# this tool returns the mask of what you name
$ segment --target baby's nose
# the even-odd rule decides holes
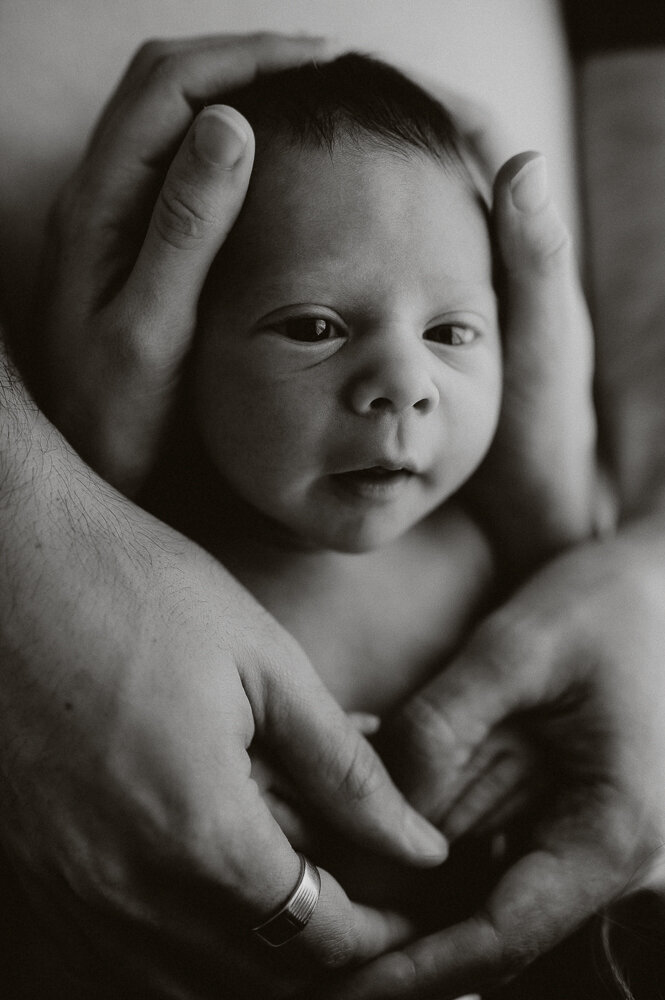
[[[416,350],[409,352],[402,351],[384,352],[383,358],[378,359],[351,385],[350,398],[352,410],[361,415],[388,413],[401,413],[413,409],[425,416],[438,406],[440,398],[439,390],[432,378],[427,356],[423,353],[424,349],[419,344]]]

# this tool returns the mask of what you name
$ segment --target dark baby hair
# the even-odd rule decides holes
[[[463,140],[449,112],[420,86],[393,67],[375,58],[350,52],[330,62],[307,64],[258,76],[252,83],[224,95],[224,102],[234,107],[246,117],[254,129],[259,150],[277,141],[332,150],[339,141],[352,142],[363,148],[377,146],[399,155],[415,151],[426,154],[457,173],[476,190],[465,163]]]

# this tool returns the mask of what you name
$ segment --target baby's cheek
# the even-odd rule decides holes
[[[499,383],[495,374],[479,384],[478,390],[461,405],[456,413],[457,427],[456,441],[460,468],[464,473],[462,481],[466,480],[478,467],[489,449],[495,435],[499,417],[501,395]]]

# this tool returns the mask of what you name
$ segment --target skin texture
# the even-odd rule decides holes
[[[462,689],[453,727],[446,705],[455,692],[440,690],[433,711],[406,708],[400,734],[406,746],[421,747],[420,768],[408,787],[415,800],[429,798],[445,806],[445,795],[437,790],[459,778],[499,717],[509,717],[515,708],[537,706],[540,712],[556,706],[560,695],[579,691],[580,663],[591,664],[584,675],[587,694],[580,711],[571,712],[565,725],[547,727],[554,749],[565,747],[570,755],[568,774],[574,775],[576,763],[586,778],[570,787],[582,794],[563,802],[560,820],[549,819],[524,859],[472,921],[383,958],[341,989],[343,997],[428,997],[459,993],[499,979],[523,966],[621,887],[651,847],[653,829],[659,830],[662,805],[651,796],[662,784],[649,782],[639,806],[643,821],[635,831],[636,790],[629,786],[638,773],[650,774],[651,762],[662,760],[662,746],[652,725],[636,731],[633,710],[624,712],[624,704],[651,705],[658,714],[664,685],[660,668],[663,562],[661,557],[662,525],[656,511],[618,537],[571,553],[520,591],[471,647],[459,665],[479,663],[474,690]],[[580,325],[580,296],[563,230],[547,196],[519,206],[511,199],[511,185],[525,159],[509,164],[498,178],[494,214],[505,269],[506,339],[519,354],[539,371],[543,355],[532,348],[536,338],[543,337],[548,352],[589,331]],[[145,76],[132,76],[126,83],[120,111],[132,121],[132,107],[144,108]],[[623,398],[656,408],[652,382],[635,372]],[[75,356],[80,353],[76,336],[96,319],[87,314],[67,328],[62,308],[59,338],[65,356],[69,334]],[[96,385],[111,373],[124,385],[111,350],[97,354]],[[501,429],[510,427],[516,397],[505,394],[496,447],[510,446]],[[77,230],[66,225],[78,200],[70,189],[70,204],[61,208],[60,233],[63,247]],[[144,469],[150,448],[136,452],[131,443],[118,468]],[[527,423],[526,443],[537,460],[543,426],[536,420]],[[434,754],[442,745],[451,751],[454,770],[438,775]],[[116,327],[121,344],[137,327],[139,313],[151,314],[145,303],[133,312],[133,323]],[[194,170],[190,177],[195,189],[204,192],[215,186]],[[173,337],[182,339],[177,355],[188,345],[192,327],[185,322]],[[613,739],[578,740],[580,730],[605,734],[609,723]],[[87,273],[79,287],[98,289],[100,278]],[[109,202],[122,215],[120,191],[108,191]],[[505,684],[508,664],[516,666],[512,683]],[[60,274],[63,289],[69,288],[66,266]],[[534,679],[530,668],[537,653],[539,666]],[[597,791],[611,794],[591,795],[590,771]],[[181,51],[180,71],[186,78],[186,60]],[[157,88],[153,95],[168,104],[165,93]],[[653,327],[650,342],[663,332]],[[67,291],[55,304],[66,305]],[[626,836],[626,817],[633,831]],[[620,371],[610,373],[621,383]],[[98,179],[104,175],[98,160]],[[431,702],[430,692],[420,704]]]
[[[262,155],[244,209],[208,285],[202,335],[195,357],[194,391],[199,425],[214,466],[243,499],[285,528],[297,546],[361,552],[392,542],[446,500],[476,468],[489,446],[498,419],[501,367],[490,249],[485,221],[471,191],[434,161],[419,155],[400,157],[374,148],[371,153],[342,142],[334,151],[290,149]],[[375,468],[408,471],[390,484],[340,479],[340,474]],[[312,343],[311,323],[324,320],[324,332]]]
[[[659,776],[662,768],[665,695],[660,654],[665,636],[661,612],[664,591],[662,515],[623,530],[617,539],[586,545],[553,561],[482,625],[448,670],[407,704],[385,736],[388,758],[410,798],[452,835],[451,808],[493,732],[516,712],[521,712],[519,730],[539,755],[541,780],[546,777],[545,803],[531,827],[519,823],[510,867],[471,918],[424,938],[369,965],[327,998],[434,998],[487,988],[515,975],[608,903],[648,877],[652,865],[662,854],[665,812]]]
[[[180,43],[149,41],[138,51],[98,123],[85,156],[55,205],[47,248],[44,281],[48,304],[37,327],[45,336],[48,378],[37,383],[40,402],[90,463],[110,481],[131,493],[142,481],[152,463],[174,401],[182,364],[195,327],[197,299],[209,267],[237,215],[248,185],[254,153],[253,133],[232,109],[210,105],[193,125],[193,109],[199,110],[223,90],[247,81],[258,71],[290,65],[324,52],[322,40],[264,36],[209,36]],[[74,375],[69,360],[75,344],[82,368]],[[104,236],[84,224],[90,217],[104,222]],[[190,126],[189,142],[180,145]]]
[[[435,864],[442,842],[390,787],[375,754],[320,684],[300,647],[207,554],[128,503],[93,475],[25,396],[19,381],[3,368],[2,445],[3,492],[2,613],[0,632],[5,669],[2,692],[3,839],[35,916],[65,967],[105,989],[118,980],[143,995],[215,997],[220,975],[278,997],[302,979],[378,950],[407,931],[403,922],[349,903],[342,889],[324,872],[322,898],[305,936],[299,940],[300,971],[269,957],[248,932],[252,924],[279,905],[297,880],[298,862],[251,780],[247,749],[257,734],[268,747],[280,731],[295,755],[286,770],[307,771],[314,780],[303,782],[329,815],[364,840],[367,831],[379,849],[418,864]],[[385,809],[370,806],[376,794],[393,802],[392,830],[385,822]]]
[[[252,782],[247,747],[260,731],[262,742],[288,745],[296,755],[289,766],[345,829],[416,866],[437,864],[445,854],[445,842],[397,794],[372,750],[321,685],[299,646],[203,551],[140,511],[92,473],[35,406],[3,353],[0,410],[1,534],[0,637],[4,667],[1,696],[3,844],[30,907],[32,925],[57,959],[45,978],[56,996],[75,992],[60,979],[63,965],[99,994],[217,997],[220,980],[269,996],[287,995],[305,980],[379,952],[408,931],[402,920],[350,903],[341,887],[324,872],[321,902],[295,949],[269,954],[248,931],[281,903],[296,883],[299,862]],[[194,128],[185,136],[150,222],[145,251],[115,298],[84,322],[82,312],[97,296],[80,296],[68,332],[77,346],[96,328],[95,350],[81,369],[81,405],[85,408],[91,372],[104,367],[121,335],[136,344],[136,323],[150,315],[154,330],[179,322],[184,333],[195,312],[196,296],[208,266],[242,201],[251,160],[229,171],[223,154],[238,137],[227,133],[227,112],[212,109],[202,115],[215,130],[220,163],[201,158]],[[93,205],[97,221],[134,205],[135,184],[154,182],[149,165],[131,159],[138,128],[144,142],[147,121],[167,147],[180,138],[178,114],[157,120],[154,108],[188,106],[179,85],[192,81],[185,68],[205,71],[214,55],[214,87],[228,76],[246,78],[264,58],[286,62],[317,50],[316,42],[258,37],[237,44],[207,40],[175,66],[168,47],[151,46],[138,57],[102,121],[81,172],[66,193],[59,212],[80,236],[76,254],[61,262],[90,281],[107,249],[93,241],[110,230],[94,224],[82,234],[78,222]],[[182,347],[155,368],[167,383],[152,401],[166,404]],[[34,991],[29,945],[17,939],[18,973],[26,992]],[[157,425],[150,423],[124,442],[141,454]],[[134,163],[135,173],[115,172],[109,150],[118,148]],[[144,376],[155,358],[147,337],[140,342]],[[133,381],[122,394],[122,407],[135,398]],[[251,151],[249,131],[242,149]]]
[[[480,628],[446,675],[407,705],[384,744],[397,744],[403,788],[454,836],[454,804],[468,777],[483,770],[498,721],[523,710],[532,727],[531,745],[543,751],[558,790],[516,854],[515,862],[473,918],[370,966],[336,995],[347,1000],[396,997],[438,998],[511,978],[610,900],[643,883],[661,885],[665,814],[661,780],[665,683],[662,666],[665,565],[662,489],[665,478],[657,426],[662,417],[662,313],[658,282],[652,279],[662,244],[662,175],[656,167],[663,155],[661,103],[652,99],[663,71],[662,52],[599,57],[585,68],[582,89],[585,163],[592,183],[590,224],[594,250],[594,277],[599,303],[598,356],[608,443],[613,452],[611,505],[624,516],[617,535],[570,552],[543,569]],[[508,270],[508,290],[528,310],[539,298],[541,309],[532,313],[534,324],[555,324],[560,308],[577,309],[569,279],[570,255],[546,203],[532,212],[512,211],[508,190],[502,187],[508,168],[497,176],[495,216]],[[497,144],[490,131],[481,137],[483,162],[496,163]],[[516,995],[542,995],[543,979],[530,990],[528,973],[516,980]],[[494,801],[499,790],[488,772],[487,788],[478,790],[481,802]],[[570,290],[557,306],[550,294],[558,287]],[[546,980],[554,997],[560,996],[551,967]],[[505,801],[511,803],[512,779],[505,782]],[[649,182],[636,189],[632,178],[645,175]]]

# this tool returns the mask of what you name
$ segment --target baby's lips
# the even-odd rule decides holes
[[[369,472],[403,472],[411,474],[420,474],[420,466],[418,462],[409,456],[392,456],[387,453],[370,455],[364,460],[360,460],[339,470],[340,473]]]

